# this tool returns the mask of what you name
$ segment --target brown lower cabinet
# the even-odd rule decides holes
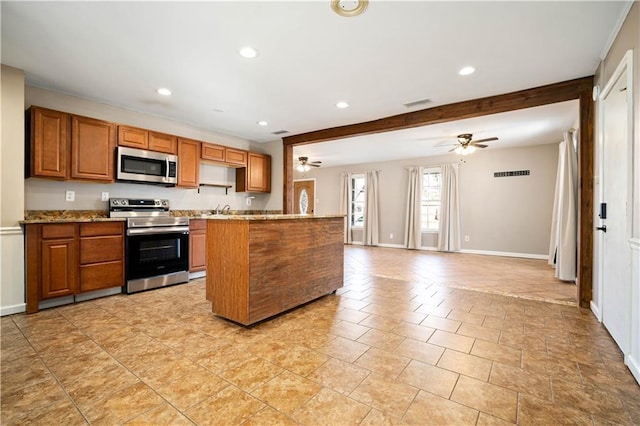
[[[190,228],[189,241],[190,239],[189,256],[190,265],[189,272],[195,272],[206,270],[206,250],[207,224],[205,219],[190,219]]]
[[[94,222],[88,223],[26,224],[26,263],[27,313],[37,312],[39,303],[42,300],[65,296],[114,287],[118,287],[124,285],[124,222]]]

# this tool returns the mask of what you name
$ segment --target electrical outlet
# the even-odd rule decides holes
[[[66,191],[65,196],[66,201],[70,201],[71,202],[75,201],[75,191]]]
[[[390,239],[393,239],[394,235],[393,233],[390,233],[389,236]]]
[[[109,192],[102,192],[101,195],[101,201],[109,201]]]
[[[464,240],[465,242],[469,242],[470,241],[470,237],[469,235],[465,235]]]

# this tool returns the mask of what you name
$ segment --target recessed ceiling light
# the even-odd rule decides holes
[[[158,88],[157,91],[158,94],[165,96],[169,96],[173,93],[172,92],[170,89],[166,88]]]
[[[250,59],[254,58],[258,56],[258,51],[250,46],[246,46],[246,47],[241,48],[239,52],[242,57]]]
[[[337,14],[344,17],[352,17],[357,16],[363,13],[366,9],[368,5],[368,0],[331,0],[331,6],[332,10]]]
[[[268,122],[267,121],[261,120],[262,121],[258,121],[257,124],[261,126],[267,126],[268,124]]]
[[[336,103],[336,107],[342,109],[349,107],[349,104],[347,102],[341,101]]]
[[[226,111],[224,109],[219,107],[215,107],[214,109],[213,107],[213,111],[218,113],[222,113]]]
[[[461,69],[458,72],[459,75],[464,76],[469,75],[475,72],[475,68],[471,66],[466,66]]]

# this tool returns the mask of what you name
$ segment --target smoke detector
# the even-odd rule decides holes
[[[339,15],[345,17],[352,17],[357,16],[363,13],[366,9],[370,0],[331,0],[331,7],[334,12]]]

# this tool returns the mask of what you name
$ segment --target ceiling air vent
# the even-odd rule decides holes
[[[427,98],[425,99],[419,100],[403,104],[406,108],[412,108],[412,107],[424,105],[429,103],[432,101],[431,100]]]
[[[504,177],[523,176],[529,176],[530,174],[530,170],[520,170],[516,171],[495,172],[494,173],[494,177]]]
[[[286,130],[279,130],[271,133],[275,135],[280,135],[285,134],[290,132]]]

